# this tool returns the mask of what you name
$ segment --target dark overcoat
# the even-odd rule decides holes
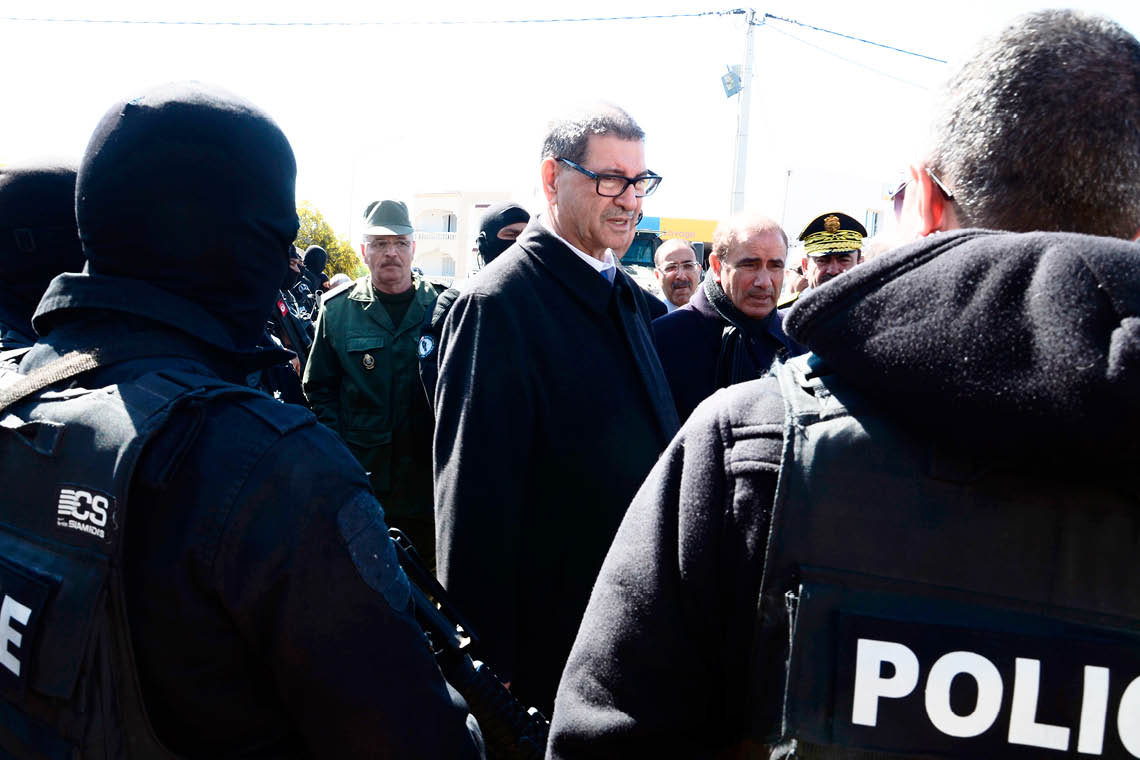
[[[751,336],[742,342],[745,348],[740,357],[741,366],[735,378],[722,366],[722,336],[728,324],[714,308],[702,286],[697,288],[689,303],[652,322],[652,329],[659,356],[682,422],[686,420],[696,407],[719,388],[738,382],[757,378],[767,371],[777,356],[789,357],[804,353],[805,349],[784,333],[782,325],[782,315],[775,310],[762,320]]]
[[[629,502],[677,428],[674,406],[651,340],[645,292],[619,269],[612,285],[537,221],[532,221],[514,245],[470,281],[445,319],[440,341],[439,379],[435,394],[436,430],[434,442],[438,564],[441,580],[484,640],[483,655],[523,702],[550,710],[557,683],[599,567]]]

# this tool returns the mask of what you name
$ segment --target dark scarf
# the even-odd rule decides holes
[[[767,340],[771,320],[777,318],[775,309],[762,319],[753,319],[741,312],[732,302],[719,283],[711,277],[706,277],[703,284],[706,298],[725,324],[722,332],[721,345],[716,367],[716,387],[720,388],[760,377],[769,367],[760,365],[753,351],[752,342]],[[777,352],[777,356],[786,356],[786,347],[781,347]]]

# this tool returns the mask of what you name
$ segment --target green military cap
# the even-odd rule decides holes
[[[409,215],[407,206],[403,202],[392,200],[384,200],[371,202],[364,212],[365,222],[364,235],[411,235],[414,231]]]
[[[867,231],[864,226],[852,217],[841,212],[828,212],[817,217],[810,222],[799,235],[798,239],[803,242],[806,255],[814,257],[861,250]]]

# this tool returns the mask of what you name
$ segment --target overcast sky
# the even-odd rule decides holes
[[[609,99],[628,109],[647,131],[647,163],[667,179],[645,207],[649,215],[718,218],[728,211],[738,99],[726,99],[719,80],[727,65],[743,62],[745,37],[743,16],[727,15],[612,21],[506,24],[429,22],[693,14],[736,7],[707,0],[528,2],[306,2],[63,2],[0,0],[0,164],[48,155],[79,158],[95,123],[112,103],[165,80],[194,79],[218,83],[264,107],[283,127],[299,159],[298,198],[315,202],[342,235],[370,199],[451,190],[503,190],[534,207],[538,156],[544,124],[568,106],[589,98]],[[755,87],[751,110],[747,192],[749,205],[779,211],[787,170],[826,171],[889,184],[923,149],[930,98],[947,72],[947,65],[769,19],[754,31]],[[963,55],[981,34],[995,30],[1022,11],[1048,6],[1020,0],[935,3],[783,0],[756,10],[948,61]],[[1140,2],[1082,2],[1069,5],[1108,14],[1134,33],[1140,32]],[[50,19],[270,22],[287,25],[131,24],[61,22]],[[300,22],[346,22],[338,26],[296,25]]]

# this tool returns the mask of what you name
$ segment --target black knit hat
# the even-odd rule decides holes
[[[78,225],[90,272],[139,279],[203,306],[222,322],[237,346],[252,346],[260,338],[265,320],[273,304],[298,226],[295,204],[296,162],[285,135],[269,116],[249,102],[218,87],[195,82],[162,85],[110,108],[94,132],[79,169],[76,202]]]
[[[320,246],[316,245],[310,245],[304,252],[303,259],[305,268],[316,275],[321,276],[328,259],[328,255],[326,250]]]
[[[61,272],[79,272],[85,264],[75,218],[75,197],[76,169],[71,163],[44,162],[0,167],[0,298],[12,315],[26,315],[30,331],[30,317],[50,281]]]

